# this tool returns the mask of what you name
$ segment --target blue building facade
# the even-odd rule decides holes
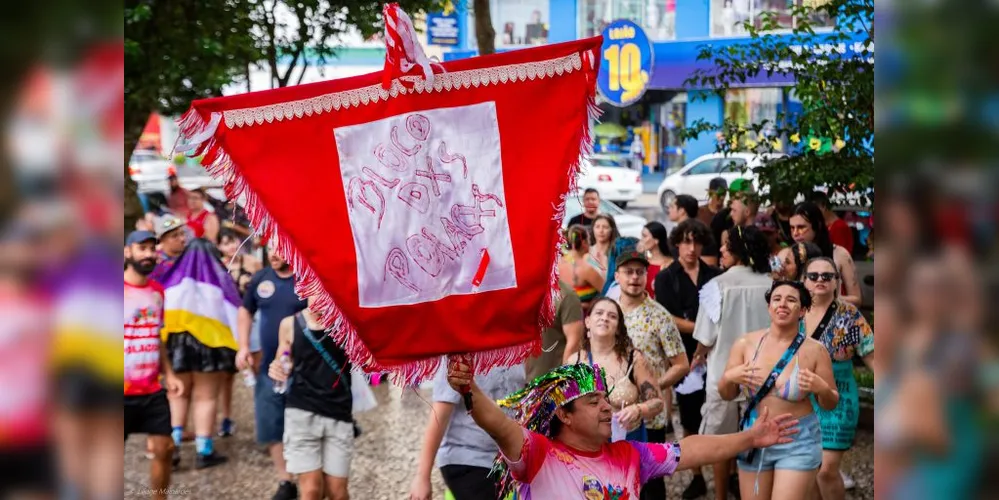
[[[789,87],[794,82],[787,79],[761,79],[720,95],[708,91],[688,88],[684,83],[694,70],[710,63],[697,61],[698,48],[709,43],[715,46],[743,43],[748,40],[741,23],[756,20],[761,12],[777,12],[778,20],[789,29],[794,21],[787,5],[816,0],[497,0],[490,3],[493,23],[497,33],[496,45],[499,52],[538,44],[563,42],[600,34],[604,27],[618,19],[629,19],[642,28],[653,43],[654,63],[646,91],[641,100],[623,108],[606,102],[600,105],[605,111],[602,123],[621,125],[606,129],[618,136],[596,149],[627,154],[636,137],[643,142],[644,162],[649,171],[664,171],[677,168],[700,155],[714,152],[718,137],[705,134],[695,140],[681,143],[676,134],[679,128],[702,119],[716,124],[727,117],[749,124],[776,117],[779,112],[801,109]],[[459,42],[444,49],[444,60],[450,60],[473,56],[477,53],[475,46],[474,24],[468,12],[462,12]],[[817,20],[830,28],[834,20]],[[822,34],[820,28],[816,36],[818,45]]]

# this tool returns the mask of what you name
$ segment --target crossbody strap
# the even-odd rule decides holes
[[[836,302],[834,300],[827,309],[823,317],[811,336],[814,339],[819,340],[820,338],[826,330],[837,308]]]
[[[803,322],[801,322],[799,328],[799,332],[772,370],[759,389],[750,400],[740,421],[740,430],[748,423],[754,410],[762,400],[773,388],[778,378],[784,369],[796,354],[803,343],[805,339]]]
[[[322,345],[319,340],[315,338],[305,319],[303,313],[296,314],[296,320],[304,335],[312,344],[329,367],[336,373],[341,373],[341,368],[329,352]],[[340,377],[339,376],[333,386],[335,387],[338,382]]]

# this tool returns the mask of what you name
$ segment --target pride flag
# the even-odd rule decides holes
[[[164,325],[161,337],[165,343],[171,333],[189,333],[208,348],[227,348],[238,351],[238,345],[235,339],[238,309],[241,303],[240,296],[236,285],[219,258],[217,252],[209,241],[195,238],[187,247],[184,252],[162,278],[162,285],[164,289]]]

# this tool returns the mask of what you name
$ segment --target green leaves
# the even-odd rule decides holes
[[[802,112],[794,114],[783,112],[777,114],[777,119],[748,123],[730,116],[720,125],[698,120],[680,133],[683,139],[693,139],[705,133],[720,134],[717,152],[745,151],[778,156],[756,171],[761,190],[770,201],[789,202],[821,185],[833,190],[864,191],[874,183],[873,137],[874,90],[873,77],[873,0],[831,0],[818,7],[795,6],[792,10],[793,29],[785,36],[773,35],[772,31],[786,28],[773,12],[762,13],[753,23],[744,24],[750,38],[746,43],[717,48],[708,44],[700,48],[698,59],[712,61],[713,69],[696,71],[685,83],[691,89],[711,89],[724,96],[731,88],[744,87],[747,81],[760,75],[794,75],[795,84],[784,91],[784,104],[795,97],[801,104]],[[838,19],[832,31],[816,31],[815,23],[830,18]],[[705,99],[705,93],[691,93],[693,99]],[[862,42],[852,47],[848,45],[859,38]]]

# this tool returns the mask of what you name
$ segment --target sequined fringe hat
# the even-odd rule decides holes
[[[514,417],[525,429],[553,438],[550,434],[551,428],[550,424],[554,416],[555,410],[582,396],[599,391],[607,391],[604,370],[595,365],[578,363],[572,365],[560,366],[533,380],[525,388],[497,401],[500,407],[512,409],[515,413]],[[505,498],[512,491],[518,489],[518,484],[513,481],[502,457],[497,457],[490,475],[499,478],[502,492],[499,498]]]
[[[530,382],[525,388],[497,401],[498,406],[515,410],[515,418],[523,427],[551,438],[550,431],[550,424],[556,409],[582,396],[598,391],[607,391],[603,370],[596,366],[591,366],[587,364],[577,363],[556,368]]]

